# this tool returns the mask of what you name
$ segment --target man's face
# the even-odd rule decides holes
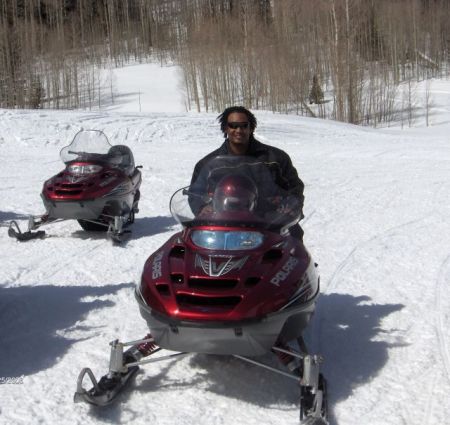
[[[247,149],[252,131],[246,114],[238,112],[232,112],[228,117],[226,131],[227,136],[230,143],[230,146],[233,152],[239,154],[243,154]]]

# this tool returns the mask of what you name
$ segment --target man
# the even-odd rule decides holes
[[[304,199],[303,193],[304,185],[298,176],[297,172],[288,154],[278,148],[264,144],[254,138],[254,131],[257,125],[257,121],[254,115],[248,110],[241,106],[233,106],[225,109],[218,117],[225,140],[221,146],[200,160],[196,165],[194,169],[191,181],[191,187],[197,179],[206,163],[216,156],[225,155],[245,155],[256,159],[264,163],[270,171],[275,184],[296,198],[297,209],[303,219],[302,211]],[[302,240],[303,236],[303,229],[297,224],[289,229],[291,235]]]

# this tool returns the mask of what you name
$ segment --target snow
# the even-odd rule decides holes
[[[108,103],[105,109],[125,112],[184,112],[186,109],[183,98],[182,81],[182,74],[180,68],[176,66],[166,66],[162,67],[157,64],[131,64],[126,67],[111,69],[109,75],[105,72],[104,80],[109,81],[112,92],[105,89],[102,97],[106,99]]]
[[[171,193],[189,182],[196,161],[223,142],[215,114],[185,113],[181,96],[171,90],[178,84],[178,69],[141,65],[115,71],[115,88],[123,100],[97,111],[0,110],[1,181],[0,212],[0,360],[0,424],[194,424],[298,424],[298,389],[295,382],[229,357],[194,355],[146,366],[115,404],[102,410],[72,402],[79,370],[89,365],[98,377],[108,370],[109,342],[117,338],[125,342],[142,337],[148,332],[134,299],[133,290],[147,257],[180,228],[170,216],[168,204]],[[447,423],[450,410],[450,219],[450,120],[450,81],[432,81],[431,127],[424,127],[424,117],[418,117],[413,128],[370,129],[329,121],[255,111],[258,121],[257,138],[288,151],[305,185],[305,244],[320,267],[322,293],[307,336],[311,349],[324,355],[323,371],[329,382],[330,424],[402,425]],[[76,222],[62,222],[47,228],[49,239],[20,243],[7,236],[8,221],[16,220],[25,228],[27,215],[43,213],[40,191],[44,180],[63,168],[58,153],[81,128],[103,130],[113,144],[126,144],[132,148],[137,163],[143,165],[142,196],[131,239],[122,247],[113,245],[102,236],[82,231]],[[136,97],[126,95],[141,90],[141,113],[137,108]],[[159,78],[150,78],[154,70]]]

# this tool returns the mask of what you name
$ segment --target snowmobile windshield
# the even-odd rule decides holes
[[[290,227],[299,221],[301,216],[301,201],[295,190],[286,190],[275,183],[275,170],[271,170],[271,164],[254,158],[245,156],[226,155],[212,158],[205,165],[191,185],[181,189],[174,193],[170,202],[171,213],[176,220],[185,227],[200,226],[204,225],[268,229],[276,231],[282,231]],[[251,238],[255,235],[246,235],[240,247],[246,245],[252,247],[259,242]],[[207,238],[200,244],[207,244]]]
[[[60,152],[60,156],[65,165],[75,161],[84,162],[95,162],[106,163],[113,166],[120,166],[120,164],[124,162],[124,153],[117,149],[109,143],[108,139],[102,131],[94,130],[82,130],[76,134],[71,144],[63,148]],[[131,155],[128,151],[127,155]]]

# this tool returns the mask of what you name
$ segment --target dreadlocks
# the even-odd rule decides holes
[[[248,110],[242,106],[232,106],[225,109],[217,118],[220,123],[222,132],[226,138],[226,129],[228,120],[228,116],[232,113],[242,113],[247,116],[251,131],[251,137],[253,137],[253,132],[257,126],[257,122],[256,118],[253,113]]]

